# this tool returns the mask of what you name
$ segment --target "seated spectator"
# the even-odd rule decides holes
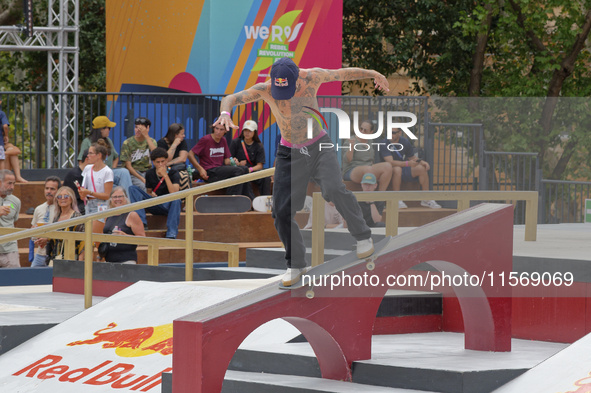
[[[140,236],[145,237],[145,230],[141,219],[136,212],[130,212],[108,217],[102,232],[106,234]],[[137,264],[137,245],[110,242],[106,252],[105,259],[106,262],[129,264]],[[126,205],[130,203],[128,198],[123,188],[119,186],[113,189],[109,201],[109,208],[114,208]]]
[[[325,227],[334,228],[345,228],[345,222],[343,218],[336,208],[333,202],[325,202],[324,217],[324,221]],[[311,229],[313,225],[313,211],[312,204],[310,204],[309,211],[310,212],[307,224],[305,225],[304,229]]]
[[[28,183],[28,181],[21,176],[20,167],[19,155],[21,154],[21,150],[8,141],[5,145],[5,154],[6,158],[5,163],[5,169],[11,170],[14,172],[17,183]]]
[[[78,158],[79,164],[83,159],[84,152],[94,143],[98,142],[99,139],[104,139],[108,146],[108,155],[105,159],[105,164],[113,170],[114,180],[112,184],[122,186],[126,191],[132,183],[129,171],[125,168],[117,168],[119,160],[119,156],[112,141],[109,137],[110,130],[116,126],[116,123],[110,121],[108,117],[104,116],[99,116],[94,118],[92,125],[93,128],[88,137],[82,141],[79,151],[80,151]]]
[[[135,135],[127,139],[123,142],[121,154],[120,158],[124,165],[131,175],[131,180],[133,185],[137,186],[144,191],[146,191],[145,178],[145,173],[151,168],[150,157],[150,152],[154,150],[157,146],[156,141],[149,136],[151,121],[144,117],[139,117],[135,119]]]
[[[212,133],[202,137],[189,153],[189,160],[193,165],[203,179],[209,182],[214,182],[242,175],[249,172],[247,167],[242,166],[238,166],[233,162],[227,142],[224,136],[227,132],[225,126],[219,124],[212,127]],[[226,195],[247,195],[244,191],[244,184],[238,184],[227,188]]]
[[[82,173],[84,169],[88,164],[88,149],[83,151],[81,156],[79,156],[78,166],[71,169],[66,173],[63,185],[71,188],[75,192],[79,212],[82,214],[85,214],[85,202],[80,196],[78,190],[81,186],[83,179]]]
[[[104,161],[108,154],[108,144],[102,139],[90,146],[88,153],[88,164],[84,169],[82,173],[83,179],[82,184],[78,191],[82,199],[86,201],[86,214],[91,214],[100,211],[106,210],[109,197],[113,187],[113,171],[106,165]]]
[[[177,171],[181,171],[186,170],[186,161],[188,157],[188,146],[185,137],[185,130],[183,125],[179,123],[174,123],[169,126],[167,134],[157,142],[157,146],[167,151],[168,155],[168,166]]]
[[[375,163],[375,151],[372,144],[373,140],[364,139],[357,136],[349,140],[350,149],[344,152],[342,160],[343,180],[348,181],[352,181],[356,183],[361,183],[362,178],[365,173],[373,173],[379,181],[379,191],[386,191],[392,177],[392,166],[384,162]],[[364,121],[360,127],[360,131],[365,134],[371,134],[373,130],[373,124],[368,121]],[[370,147],[367,149],[355,149],[355,144],[364,144],[364,147]]]
[[[392,152],[387,149],[380,149],[380,155],[384,161],[391,164],[393,170],[392,177],[392,191],[400,191],[401,181],[408,182],[419,182],[421,189],[425,191],[429,190],[429,180],[428,173],[430,166],[427,162],[422,159],[417,158],[414,148],[410,141],[402,136],[402,129],[394,129],[392,133],[391,143],[396,144],[397,150]],[[421,202],[421,206],[432,208],[442,208],[439,204],[433,200],[425,200]],[[403,201],[399,201],[399,208],[406,208],[407,206]],[[379,141],[387,144],[385,140]]]
[[[383,227],[386,225],[382,221],[383,215],[383,211],[385,207],[385,202],[381,201],[374,202],[359,202],[364,219],[369,227]],[[374,192],[378,187],[378,183],[374,173],[369,173],[364,174],[361,181],[361,187],[364,192]]]
[[[21,203],[20,199],[13,195],[15,180],[14,172],[4,169],[0,169],[0,227],[7,228],[14,228],[15,224],[18,220]],[[16,240],[0,244],[0,268],[20,268],[19,254]]]
[[[247,120],[244,124],[240,136],[232,141],[230,145],[230,153],[239,166],[247,167],[250,173],[263,169],[266,159],[264,147],[259,138],[257,130],[258,128],[257,123],[251,120]],[[257,185],[260,195],[271,195],[271,178],[267,177],[249,182]],[[254,194],[252,190],[251,184],[247,184],[243,185],[248,188],[245,192],[252,199],[254,199]]]
[[[58,190],[61,186],[61,179],[55,176],[51,176],[45,179],[44,191],[46,202],[36,207],[33,214],[33,218],[31,224],[32,228],[52,223],[55,217],[56,206],[54,203],[55,196]],[[33,238],[35,246],[34,256],[31,267],[46,267],[46,252],[47,238]]]
[[[149,199],[155,197],[165,195],[179,191],[180,187],[180,178],[178,172],[173,169],[167,169],[168,154],[167,151],[161,148],[156,148],[151,153],[150,157],[154,166],[146,172],[146,187],[151,189],[151,195],[148,194],[138,186],[131,186],[129,196],[132,203]],[[180,219],[181,205],[181,200],[176,200],[147,208],[145,209],[152,214],[167,216],[167,225],[166,238],[175,239],[178,233],[178,228]],[[141,209],[137,211],[145,228],[147,226],[147,222],[145,210]]]
[[[0,110],[0,169],[12,170],[15,176],[16,182],[21,183],[25,183],[29,182],[21,176],[18,156],[22,152],[19,148],[13,145],[9,142],[10,124],[6,113]],[[2,100],[0,100],[0,107],[2,103]]]
[[[81,216],[81,215],[77,208],[74,191],[70,188],[66,186],[62,186],[57,192],[54,200],[55,210],[55,216],[53,223],[67,220]],[[51,266],[53,261],[56,259],[64,259],[64,241],[59,239],[49,239],[46,246],[46,257],[47,265]],[[83,258],[84,242],[80,241],[75,241],[75,251],[76,259],[79,259]],[[84,224],[77,225],[65,228],[64,231],[69,231],[84,232]]]

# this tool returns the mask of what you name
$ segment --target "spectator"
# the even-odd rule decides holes
[[[428,173],[430,166],[427,162],[422,159],[417,158],[416,153],[413,146],[409,140],[401,136],[403,130],[399,129],[394,129],[392,133],[391,143],[396,145],[397,148],[394,152],[387,149],[380,149],[380,155],[384,161],[391,164],[393,170],[392,177],[392,191],[399,191],[401,186],[401,182],[414,182],[418,181],[422,190],[429,191],[429,180]],[[432,208],[442,208],[439,204],[433,200],[425,200],[421,202],[421,206]],[[407,206],[403,201],[399,201],[399,208],[407,208]]]
[[[77,205],[75,201],[75,196],[74,191],[69,187],[63,186],[58,189],[54,202],[56,212],[53,223],[64,221],[81,216],[80,212],[77,209]],[[46,248],[46,257],[47,265],[51,266],[53,261],[56,259],[64,259],[64,241],[59,239],[49,239]],[[81,241],[75,241],[75,251],[76,259],[80,259],[83,255],[84,243]],[[84,224],[80,224],[78,225],[65,228],[64,231],[69,231],[84,232]]]
[[[131,175],[132,184],[146,191],[145,178],[145,173],[151,168],[150,157],[150,152],[154,150],[157,146],[156,141],[149,136],[151,121],[144,117],[139,117],[135,119],[135,135],[125,140],[123,144],[120,158]]]
[[[160,147],[167,151],[168,155],[168,166],[177,171],[181,171],[186,170],[186,161],[188,157],[188,146],[185,137],[185,130],[183,125],[179,123],[172,123],[169,127],[166,135],[157,142],[157,147]]]
[[[247,120],[244,124],[240,136],[232,141],[230,145],[230,153],[239,166],[247,167],[250,173],[263,169],[266,159],[264,147],[260,140],[257,132],[258,128],[257,123],[252,120]],[[257,185],[260,195],[271,195],[271,178],[267,177],[249,182]],[[254,194],[252,190],[251,185],[247,183],[243,186],[247,188],[246,195],[254,200]]]
[[[85,214],[85,203],[80,196],[78,189],[81,185],[83,180],[82,174],[84,169],[88,164],[88,149],[83,151],[81,156],[79,156],[78,166],[69,170],[66,174],[64,180],[63,185],[71,188],[74,192],[76,197],[78,209],[81,214]]]
[[[179,191],[180,187],[180,178],[178,172],[173,169],[167,169],[168,154],[167,151],[161,148],[156,148],[151,153],[150,157],[154,166],[146,172],[146,186],[152,190],[150,195],[146,193],[143,189],[135,185],[130,187],[130,199],[132,203],[145,200]],[[167,225],[166,238],[175,239],[178,233],[178,228],[180,219],[181,205],[181,200],[176,200],[147,208],[146,210],[155,215],[162,215],[167,216]],[[145,228],[147,224],[146,214],[144,208],[137,211]]]
[[[18,219],[21,204],[20,199],[11,194],[14,192],[15,178],[13,172],[5,169],[0,169],[0,227],[7,228],[15,228],[14,224]],[[17,241],[12,241],[0,244],[0,267],[16,268],[20,267]]]
[[[33,214],[33,218],[31,224],[32,228],[39,226],[46,225],[54,221],[56,208],[54,201],[57,190],[61,187],[61,179],[56,176],[51,176],[45,179],[44,191],[46,202],[36,207]],[[46,267],[46,252],[47,238],[34,238],[34,243],[36,247],[31,267]]]
[[[325,202],[324,217],[324,221],[325,227],[334,228],[345,228],[345,222],[343,218],[337,210],[333,202]],[[305,229],[311,229],[313,225],[313,211],[312,204],[310,204],[308,221],[304,228]]]
[[[136,212],[130,212],[108,217],[102,232],[106,234],[140,236],[145,237],[146,235],[141,219]],[[137,264],[137,245],[110,242],[106,252],[105,259],[106,262],[129,264]],[[109,208],[114,208],[129,204],[130,202],[123,188],[119,186],[113,189],[109,201]]]
[[[5,154],[6,158],[5,163],[5,169],[11,170],[15,173],[16,182],[21,183],[28,183],[28,181],[21,176],[19,155],[21,154],[21,150],[8,141],[5,145]]]
[[[392,166],[384,162],[375,163],[375,151],[371,140],[362,138],[356,135],[355,137],[349,140],[350,149],[343,154],[343,180],[348,181],[352,181],[356,183],[360,183],[365,173],[373,173],[379,181],[379,191],[386,191],[392,177]],[[360,131],[365,134],[371,134],[373,130],[372,122],[365,121],[361,124]],[[354,148],[360,144],[363,144],[364,148]],[[366,145],[369,149],[364,149]]]
[[[91,214],[100,211],[106,210],[109,197],[113,187],[113,171],[106,165],[104,161],[108,154],[107,144],[103,139],[98,142],[90,146],[88,153],[88,164],[84,169],[82,173],[83,179],[82,186],[78,191],[82,199],[86,201],[86,214]]]
[[[92,125],[92,130],[87,138],[82,141],[78,158],[79,164],[83,159],[83,154],[92,144],[97,142],[101,138],[105,140],[108,146],[109,153],[105,160],[105,164],[113,170],[114,178],[113,184],[121,186],[127,191],[132,182],[129,171],[125,168],[117,168],[119,161],[119,155],[116,150],[112,141],[109,137],[110,130],[116,126],[116,123],[110,121],[107,116],[99,116],[94,118]],[[77,188],[69,186],[75,190]]]
[[[9,142],[10,124],[7,115],[0,109],[0,169],[12,170],[15,176],[16,182],[23,183],[29,182],[23,178],[20,173],[20,165],[18,157],[22,151]],[[0,100],[0,105],[2,104],[2,100]]]
[[[224,137],[227,131],[223,125],[219,124],[212,127],[212,133],[202,137],[189,153],[189,159],[205,181],[214,182],[242,175],[248,172],[248,168],[234,165],[226,139]],[[227,188],[226,194],[231,195],[244,195],[244,184],[238,184]]]
[[[383,215],[383,211],[385,207],[385,202],[381,201],[374,202],[359,202],[364,219],[369,227],[383,227],[386,225],[382,221]],[[373,173],[367,172],[369,173],[364,174],[361,181],[362,190],[365,192],[374,192],[378,187],[378,183],[376,177]]]

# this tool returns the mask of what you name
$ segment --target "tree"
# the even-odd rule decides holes
[[[105,0],[80,0],[80,14],[79,25],[80,29],[79,42],[80,51],[79,58],[79,91],[106,91],[106,48],[105,25]],[[47,91],[47,53],[39,51],[31,52],[0,52],[0,81],[5,89],[15,91]],[[6,12],[0,12],[0,25],[11,25],[23,23],[23,0],[0,0],[0,9],[13,10],[2,24],[2,16]],[[47,26],[47,0],[34,1],[34,26]],[[21,70],[21,74],[14,76],[14,70]]]
[[[425,83],[413,85],[412,93],[459,97],[546,97],[531,104],[529,117],[518,123],[510,123],[521,115],[477,112],[468,108],[461,111],[463,121],[487,121],[488,148],[507,151],[536,151],[542,160],[546,176],[561,178],[581,170],[581,162],[586,160],[587,168],[591,167],[589,159],[591,149],[587,136],[589,122],[584,108],[588,108],[587,100],[579,100],[577,108],[571,102],[563,103],[579,114],[578,122],[557,110],[558,97],[588,97],[591,92],[590,54],[587,41],[591,27],[591,7],[586,1],[553,0],[539,1],[519,0],[470,2],[466,1],[424,1],[404,0],[393,2],[378,0],[369,4],[360,0],[344,0],[344,61],[350,65],[374,68],[379,71],[404,70],[410,77]],[[563,151],[555,162],[545,156],[550,149]]]

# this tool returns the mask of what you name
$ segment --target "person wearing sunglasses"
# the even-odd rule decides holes
[[[78,210],[74,192],[70,187],[62,186],[57,191],[54,199],[55,211],[55,217],[52,223],[64,221],[81,216],[81,214]],[[64,259],[64,241],[60,239],[48,239],[46,247],[46,264],[51,266],[53,261],[56,259]],[[76,259],[80,259],[83,254],[84,243],[80,241],[76,241],[75,251]],[[79,225],[68,227],[62,230],[69,231],[84,232],[84,224],[79,224]]]
[[[132,184],[139,187],[146,192],[145,179],[145,174],[151,167],[150,156],[150,152],[154,150],[157,146],[157,142],[149,136],[151,121],[145,117],[139,117],[135,119],[135,134],[131,137],[125,140],[122,145],[120,158],[124,165],[131,175]]]

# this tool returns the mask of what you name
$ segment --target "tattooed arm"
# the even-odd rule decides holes
[[[321,83],[336,81],[346,81],[359,80],[373,78],[377,89],[387,92],[389,91],[389,83],[385,76],[376,71],[359,68],[344,68],[336,70],[329,70],[318,68],[309,70],[314,74],[317,75]]]
[[[235,106],[257,101],[264,98],[262,97],[267,89],[268,83],[259,83],[248,89],[240,92],[229,95],[223,98],[221,102],[220,113],[224,112],[231,113],[232,108]],[[218,124],[224,125],[227,131],[230,127],[235,129],[240,128],[234,124],[229,114],[221,114],[218,119],[214,124],[214,126]]]

